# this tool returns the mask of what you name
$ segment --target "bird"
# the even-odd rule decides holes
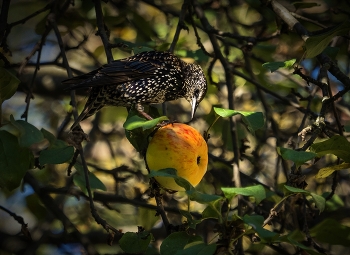
[[[80,122],[93,115],[104,106],[117,106],[130,107],[134,106],[140,113],[143,113],[143,105],[158,104],[168,101],[184,98],[191,104],[191,118],[192,120],[199,104],[205,96],[207,89],[207,82],[203,71],[200,65],[185,62],[171,52],[165,51],[145,51],[123,59],[115,60],[91,72],[62,81],[68,90],[73,90],[91,88],[88,99],[82,112],[75,121],[71,128],[72,131]],[[148,114],[144,114],[148,119]]]

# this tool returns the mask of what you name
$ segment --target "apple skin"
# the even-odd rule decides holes
[[[146,160],[149,170],[153,170],[155,171],[167,168],[173,168],[177,170],[177,175],[185,179],[195,186],[200,182],[207,170],[208,160],[208,147],[206,142],[200,133],[192,127],[188,125],[180,123],[172,123],[158,129],[149,143],[146,153]],[[163,188],[176,191],[184,190],[183,188],[176,184],[175,179],[168,177],[155,177],[156,180]]]

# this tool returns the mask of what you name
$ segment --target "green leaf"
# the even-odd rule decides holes
[[[34,144],[38,143],[43,142],[44,138],[43,134],[36,127],[25,121],[21,120],[14,120],[13,116],[11,114],[10,119],[10,124],[18,130],[18,140],[21,147],[29,147]]]
[[[340,196],[336,194],[334,194],[331,198],[326,201],[326,207],[327,211],[329,211],[333,212],[339,210],[345,206],[344,202]],[[321,195],[326,198],[331,193],[329,192],[325,192],[325,193]]]
[[[70,161],[73,156],[74,152],[74,148],[73,147],[68,145],[63,141],[56,138],[53,134],[48,131],[44,129],[41,129],[41,132],[45,138],[49,141],[50,145],[48,148],[40,152],[39,161],[41,165],[50,164],[61,164]]]
[[[192,190],[194,190],[194,188],[190,182],[183,178],[178,176],[174,176],[176,177],[171,177],[175,179],[176,184],[177,184],[182,187],[187,191]]]
[[[262,216],[258,215],[251,215],[251,216],[246,214],[243,218],[243,221],[254,229],[261,239],[262,239],[266,242],[270,242],[277,238],[278,236],[278,234],[265,229],[262,227],[264,220],[264,219]]]
[[[45,219],[47,216],[47,209],[43,204],[38,195],[39,194],[34,193],[30,195],[25,197],[26,205],[27,207],[36,218],[40,220],[45,220]]]
[[[215,253],[217,246],[215,243],[209,244],[207,244],[202,241],[195,241],[197,242],[193,242],[186,245],[183,250],[181,250],[175,253],[175,255],[211,255]]]
[[[163,255],[175,255],[179,250],[183,250],[184,247],[189,243],[197,241],[202,241],[202,240],[199,236],[195,236],[189,235],[185,232],[176,232],[169,235],[169,236],[165,238],[160,247],[160,254]]]
[[[339,52],[340,48],[338,47],[332,47],[328,46],[324,49],[323,53],[324,53],[330,57],[331,59],[336,60],[336,58]]]
[[[47,149],[40,152],[40,153],[39,159],[40,165],[51,164],[61,164],[70,161],[73,156],[74,152],[74,147],[72,146],[66,146],[62,148],[59,148]]]
[[[350,247],[350,227],[343,225],[337,220],[331,218],[327,218],[314,227],[310,229],[310,236],[321,242],[326,243],[333,245],[342,245],[348,247]]]
[[[222,199],[213,201],[209,203],[208,204],[208,205],[204,210],[202,213],[202,219],[212,218],[217,219],[219,219],[219,222],[221,222],[222,214],[221,216]]]
[[[310,195],[313,199],[315,203],[316,207],[320,210],[321,213],[325,208],[325,205],[326,201],[324,197],[318,195],[305,190],[293,187],[286,185],[284,185],[285,191],[285,195],[288,195],[292,193],[302,193],[306,195]]]
[[[350,168],[350,163],[343,163],[339,165],[330,166],[330,167],[321,168],[315,177],[316,178],[325,178],[329,176],[335,171],[342,170]]]
[[[80,163],[76,163],[74,166],[74,167],[77,171],[73,178],[74,183],[86,194],[87,194],[85,178],[83,167]],[[104,184],[91,172],[89,172],[89,178],[90,186],[91,190],[94,190],[99,189],[105,191],[107,190]]]
[[[333,154],[340,158],[344,160],[345,162],[350,163],[350,143],[345,137],[337,135],[335,135],[329,139],[322,142],[316,143],[315,143],[310,147],[310,151],[316,153],[318,157],[321,157],[327,154]]]
[[[151,170],[150,169],[150,173],[147,175],[151,178],[152,177],[169,177],[173,178],[178,177],[177,174],[177,170],[173,168],[165,168],[167,169],[162,169],[157,171]]]
[[[310,192],[305,190],[293,187],[286,185],[284,185],[284,187],[287,192],[285,192],[285,195],[287,195],[291,193],[304,193],[309,194]]]
[[[194,59],[197,63],[204,62],[202,63],[207,63],[209,59],[209,57],[208,55],[204,53],[202,49],[199,49],[195,51],[191,51],[187,50],[183,49],[185,50],[176,50],[176,55],[182,57],[190,58]]]
[[[325,49],[335,36],[346,35],[347,35],[350,29],[350,22],[347,20],[342,23],[336,26],[324,33],[318,35],[312,36],[311,36],[307,39],[305,43],[306,53],[306,58],[312,58],[318,55],[323,52],[324,48]]]
[[[136,27],[136,31],[139,31],[139,36],[143,35],[144,37],[145,35],[144,40],[150,39],[152,37],[157,37],[157,33],[154,30],[153,24],[147,20],[141,15],[136,11],[137,10],[132,8],[130,9],[129,10],[130,14],[129,18],[134,26]]]
[[[152,132],[146,132],[141,130],[143,129],[135,129],[131,131],[125,129],[125,133],[126,137],[128,140],[136,150],[142,154],[146,151],[148,144],[148,135]]]
[[[119,38],[115,38],[114,41],[115,44],[122,45],[123,47],[121,49],[128,52],[133,51],[135,55],[136,54],[143,52],[151,51],[155,50],[151,47],[155,47],[154,42],[151,41],[147,43],[133,43],[129,41],[124,40]],[[113,17],[113,18],[115,22],[115,17]]]
[[[55,143],[57,139],[52,133],[48,131],[43,128],[40,130],[46,140],[47,139],[49,142],[51,147],[54,143]]]
[[[305,240],[305,234],[298,230],[294,230],[293,232],[290,232],[286,235],[281,236],[275,240],[273,241],[277,243],[280,242],[285,242],[297,247],[307,252],[307,254],[314,255],[320,255],[322,254],[315,251],[311,248],[304,245],[305,244],[299,243]]]
[[[324,211],[326,203],[326,199],[323,197],[314,193],[309,192],[312,197],[314,201],[316,206],[320,211],[320,213]]]
[[[242,120],[247,127],[250,132],[253,133],[264,126],[264,117],[262,112],[253,112],[239,111],[214,107],[214,110],[219,116],[224,117],[230,117],[239,114],[242,116]]]
[[[197,224],[201,223],[201,220],[199,220],[193,219],[193,218],[190,212],[181,210],[180,212],[181,214],[182,215],[187,219],[188,227],[194,229],[196,229]]]
[[[120,248],[125,252],[127,253],[134,254],[140,254],[144,253],[147,249],[152,239],[152,234],[147,231],[142,231],[144,232],[136,233],[130,232],[126,232],[119,241]]]
[[[152,170],[150,170],[150,174],[148,175],[150,178],[153,177],[162,177],[173,178],[178,185],[182,187],[186,190],[194,190],[194,187],[185,179],[177,175],[177,170],[173,168],[168,168],[164,169],[161,169],[156,171]]]
[[[150,129],[154,127],[159,123],[165,120],[169,120],[168,119],[166,116],[162,116],[151,120],[147,120],[136,115],[133,116],[127,119],[123,126],[126,130],[133,130],[137,128],[141,128],[144,130]]]
[[[173,168],[167,168],[165,169],[161,169],[156,171],[152,170],[150,170],[150,172],[148,176],[151,178],[152,177],[162,177],[173,178],[178,185],[182,187],[186,190],[190,190],[195,188],[185,179],[177,175],[177,170]]]
[[[311,2],[293,2],[292,4],[294,5],[296,9],[300,9],[311,8],[316,6],[320,6],[320,4]]]
[[[172,168],[165,168],[167,169],[156,170],[158,171],[150,170],[149,177],[154,177],[162,177],[173,178],[177,184],[185,189],[188,196],[190,200],[195,201],[202,204],[207,204],[212,202],[218,200],[222,199],[222,197],[217,195],[207,194],[202,193],[197,191],[187,180],[177,175],[177,170]]]
[[[281,155],[283,159],[293,161],[296,165],[297,168],[307,161],[308,161],[316,157],[317,156],[316,153],[310,152],[301,151],[297,151],[290,149],[281,147],[277,147],[277,151],[279,155]]]
[[[20,147],[17,137],[13,135],[6,131],[1,130],[0,133],[0,186],[7,189],[7,190],[11,191],[19,186],[27,170],[33,167],[34,163],[34,157],[32,153],[28,148],[24,148]]]
[[[273,72],[279,69],[280,68],[289,68],[293,66],[295,64],[296,60],[297,59],[293,59],[282,62],[268,62],[261,65],[272,72]]]
[[[222,199],[222,197],[217,195],[209,194],[205,194],[198,191],[194,188],[192,189],[186,190],[187,195],[189,196],[190,200],[195,201],[202,204],[208,204]]]
[[[254,197],[256,201],[255,200],[256,204],[259,204],[262,200],[266,198],[266,195],[264,187],[261,185],[257,185],[253,186],[250,186],[242,188],[221,188],[221,189],[224,193],[225,197],[230,200],[231,199],[237,195],[250,196]]]
[[[0,67],[0,104],[1,104],[6,100],[10,98],[14,95],[17,90],[20,80],[14,75],[3,67]]]
[[[131,110],[128,115],[126,122],[124,124],[125,132],[126,136],[129,141],[134,147],[138,152],[143,153],[147,149],[148,143],[148,139],[154,130],[156,125],[160,122],[162,118],[166,119],[166,116],[162,116],[149,121],[145,119],[141,118],[136,114],[138,114],[136,110]],[[159,116],[158,110],[155,107],[149,106],[149,111],[148,111],[151,116]]]
[[[350,132],[350,125],[348,124],[346,125],[344,125],[344,131],[346,132]]]

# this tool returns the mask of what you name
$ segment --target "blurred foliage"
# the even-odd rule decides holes
[[[62,1],[2,0],[0,15],[0,254],[249,254],[350,254],[349,145],[350,118],[349,1],[298,1],[226,0],[98,1],[66,0]],[[150,134],[156,130],[157,124],[167,120],[186,123],[190,121],[190,106],[185,99],[145,108],[155,120],[147,121],[128,109],[117,107],[104,108],[80,124],[89,139],[82,142],[92,194],[90,202],[83,162],[76,152],[80,148],[69,129],[75,113],[71,103],[76,100],[78,113],[83,109],[89,90],[69,94],[60,83],[70,75],[68,65],[74,76],[96,69],[107,62],[106,54],[110,50],[114,59],[120,59],[147,50],[168,50],[172,47],[176,55],[186,61],[201,64],[209,85],[206,97],[200,104],[195,117],[189,124],[199,130],[208,141],[209,155],[208,171],[199,185],[195,188],[172,169],[148,173],[143,157]],[[164,176],[175,179],[186,191],[174,193],[161,191],[162,210],[153,196],[151,176]],[[98,215],[111,226],[107,232],[91,213],[92,199]],[[102,37],[108,38],[109,44],[103,44]],[[294,20],[301,22],[290,28]],[[164,214],[171,225],[164,222]]]

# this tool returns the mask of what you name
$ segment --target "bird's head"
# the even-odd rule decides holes
[[[207,83],[206,78],[202,69],[199,65],[195,64],[187,64],[184,71],[184,75],[185,79],[184,84],[186,92],[185,93],[185,98],[191,105],[191,119],[193,119],[196,110],[199,104],[205,96],[205,95],[207,91]]]

